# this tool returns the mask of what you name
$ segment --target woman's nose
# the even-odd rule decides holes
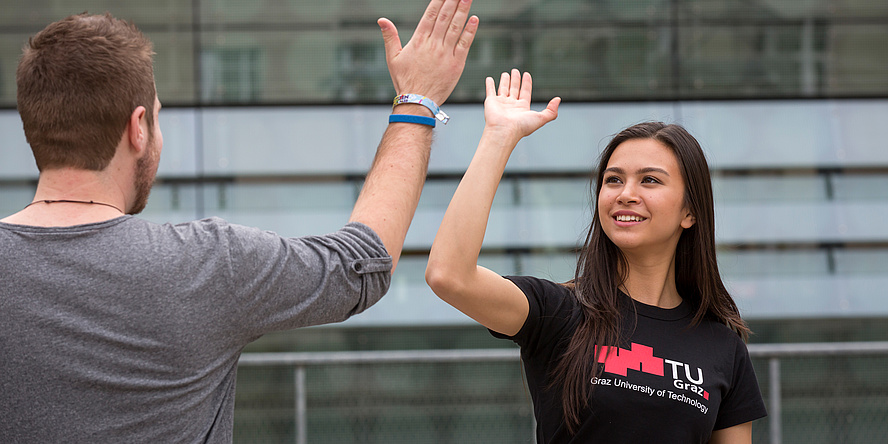
[[[631,204],[639,203],[639,199],[636,187],[629,185],[625,185],[622,189],[617,199],[618,203],[626,205]]]

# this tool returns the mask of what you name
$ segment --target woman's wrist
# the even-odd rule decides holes
[[[504,145],[511,145],[513,148],[523,137],[520,133],[517,128],[510,126],[494,125],[486,124],[482,134],[482,138],[486,136]]]

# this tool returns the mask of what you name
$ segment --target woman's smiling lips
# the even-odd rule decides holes
[[[615,222],[617,226],[632,226],[647,220],[647,218],[641,216],[636,213],[629,211],[618,211],[612,215],[612,218]]]

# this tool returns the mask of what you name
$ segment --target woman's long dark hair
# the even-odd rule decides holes
[[[709,167],[699,143],[682,126],[657,122],[646,122],[629,127],[616,135],[601,154],[594,186],[596,204],[593,209],[593,219],[578,260],[575,279],[566,285],[573,289],[584,315],[554,371],[554,384],[561,387],[564,418],[569,430],[573,433],[581,421],[580,412],[587,406],[592,387],[589,379],[601,372],[596,345],[609,346],[621,346],[621,306],[627,302],[618,291],[628,277],[628,264],[620,249],[610,240],[602,229],[597,208],[597,194],[601,188],[605,170],[614,151],[622,142],[633,139],[653,139],[670,148],[676,156],[685,185],[685,204],[697,221],[692,227],[683,231],[679,239],[675,254],[675,277],[678,293],[694,310],[694,325],[708,316],[728,326],[746,340],[750,331],[739,315],[738,308],[722,282],[716,261],[714,207]]]

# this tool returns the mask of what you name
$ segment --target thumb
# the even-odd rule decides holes
[[[391,21],[385,18],[380,18],[377,22],[382,32],[384,47],[386,55],[386,59],[390,60],[401,51],[402,48],[397,29]]]
[[[541,113],[545,119],[545,124],[557,118],[558,112],[558,108],[561,102],[561,97],[555,97],[549,102],[545,110],[541,111]]]

